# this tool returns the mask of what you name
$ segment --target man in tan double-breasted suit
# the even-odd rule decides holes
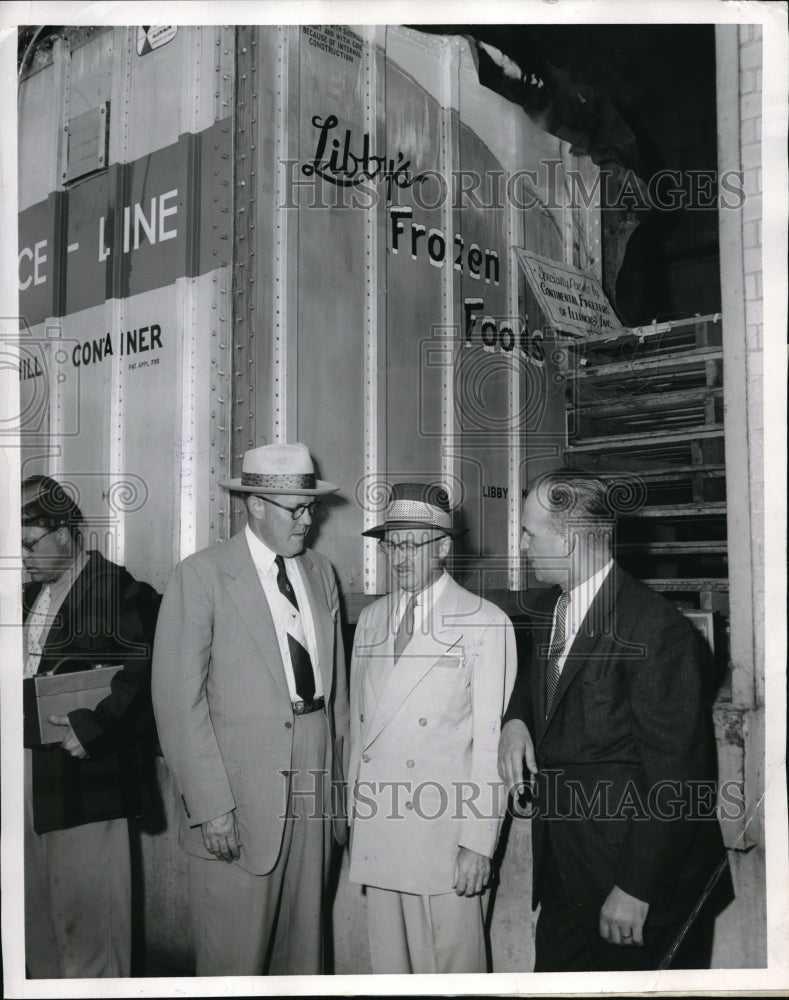
[[[513,628],[503,611],[457,585],[442,568],[453,538],[462,533],[453,527],[446,490],[419,484],[395,484],[385,523],[365,533],[378,538],[388,557],[394,591],[363,610],[356,632],[351,671],[351,758],[349,776],[353,791],[350,880],[365,885],[372,969],[377,973],[486,972],[483,907],[505,799],[497,773],[496,756],[500,720],[514,682],[516,666]]]
[[[160,741],[182,801],[180,840],[189,857],[190,897],[198,975],[313,974],[322,972],[322,908],[329,844],[329,780],[335,743],[348,734],[347,688],[334,573],[326,558],[303,548],[319,496],[337,488],[315,478],[311,459],[304,445],[269,445],[246,452],[241,478],[222,485],[247,494],[248,524],[231,539],[190,556],[176,568],[163,599],[155,640],[152,690]]]

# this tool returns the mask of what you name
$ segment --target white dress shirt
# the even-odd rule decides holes
[[[449,577],[447,572],[443,571],[436,581],[421,591],[415,594],[405,590],[401,591],[396,610],[393,632],[395,634],[405,614],[406,608],[412,596],[416,598],[414,608],[413,635],[416,635],[423,627],[434,605],[446,587]]]
[[[575,638],[579,632],[591,605],[598,593],[605,579],[613,567],[613,558],[607,564],[590,577],[580,583],[569,592],[569,600],[566,619],[566,636],[564,648],[558,662],[558,670],[560,675]],[[551,645],[556,625],[556,614],[554,610],[554,618],[551,636]]]
[[[294,703],[301,700],[296,688],[295,677],[291,661],[285,615],[300,616],[308,651],[312,662],[315,685],[315,699],[323,695],[322,682],[318,662],[317,644],[310,602],[298,560],[294,558],[284,557],[285,568],[299,606],[298,614],[280,591],[277,582],[276,554],[246,525],[245,531],[248,547],[272,615],[291,699]]]

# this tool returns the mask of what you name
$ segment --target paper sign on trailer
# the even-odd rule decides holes
[[[516,247],[516,254],[522,269],[550,324],[558,330],[580,337],[603,334],[619,335],[624,332],[623,328],[597,279],[579,269]]]

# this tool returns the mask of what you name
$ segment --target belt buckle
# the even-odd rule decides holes
[[[324,706],[324,699],[322,695],[309,701],[299,701],[292,704],[294,715],[306,715],[322,709]]]

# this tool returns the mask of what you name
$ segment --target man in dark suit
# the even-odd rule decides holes
[[[24,676],[87,669],[100,665],[123,665],[112,681],[110,694],[93,709],[78,709],[49,720],[63,729],[63,742],[25,750],[25,891],[26,963],[32,978],[115,977],[130,975],[131,935],[131,884],[128,818],[143,815],[150,806],[154,787],[152,762],[155,734],[150,697],[150,659],[159,597],[150,586],[136,581],[125,569],[84,548],[82,534],[83,518],[79,507],[56,481],[41,475],[26,479],[22,488],[22,556],[29,580],[24,589]]]
[[[612,560],[613,517],[605,485],[593,477],[561,472],[540,477],[525,498],[522,517],[522,546],[538,579],[553,586],[535,603],[533,657],[519,675],[505,716],[499,748],[499,772],[510,788],[521,785],[525,758],[535,796],[533,827],[533,906],[541,906],[537,927],[535,972],[708,966],[714,916],[731,898],[731,881],[718,822],[714,815],[714,765],[702,697],[702,683],[694,629],[673,605],[620,569]],[[717,874],[715,890],[688,928],[686,922]]]
[[[316,478],[311,457],[303,444],[272,444],[249,450],[244,456],[241,477],[220,485],[246,495],[248,524],[232,538],[191,555],[177,566],[167,586],[156,634],[153,670],[154,706],[164,755],[181,797],[179,841],[189,857],[191,911],[198,975],[316,974],[323,971],[323,904],[331,833],[329,783],[334,757],[347,752],[349,726],[347,684],[335,574],[327,558],[304,547],[319,498],[338,488]]]

